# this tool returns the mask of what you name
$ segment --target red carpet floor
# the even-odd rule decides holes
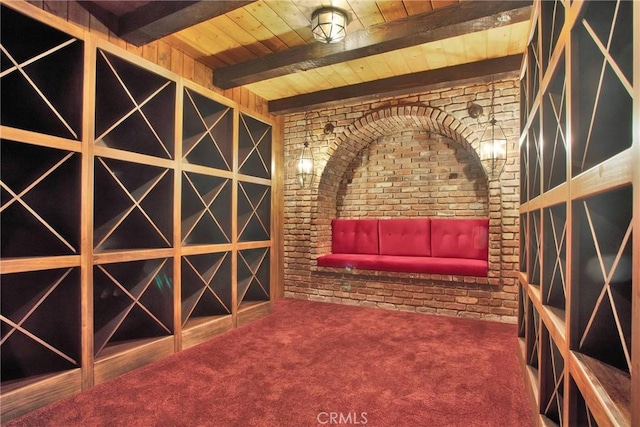
[[[532,424],[517,358],[516,326],[504,324],[287,299],[280,299],[273,314],[200,345],[97,386],[72,398],[63,400],[14,420],[6,425],[15,426],[302,426],[355,425],[377,427],[470,426],[525,427]]]

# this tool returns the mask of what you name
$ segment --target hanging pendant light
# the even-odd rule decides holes
[[[310,148],[309,147],[309,143],[305,141],[298,161],[297,174],[298,179],[299,183],[302,188],[307,188],[312,184],[315,173],[314,172],[314,159]]]
[[[324,7],[313,12],[311,20],[311,30],[316,40],[325,43],[335,43],[340,41],[346,37],[347,16],[345,12],[339,9],[332,7]]]
[[[502,129],[495,118],[494,109],[494,87],[492,81],[491,96],[491,101],[490,112],[488,116],[488,123],[484,130],[479,142],[479,149],[480,159],[486,171],[493,177],[499,177],[505,167],[507,156],[507,139]]]

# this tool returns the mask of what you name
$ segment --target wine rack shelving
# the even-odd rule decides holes
[[[0,308],[2,368],[1,418],[5,421],[191,346],[272,311],[274,289],[273,249],[280,239],[274,232],[273,189],[283,178],[275,168],[283,159],[273,155],[275,118],[263,116],[45,12],[26,2],[0,3],[2,66],[0,73],[2,92],[0,156],[1,295]]]
[[[640,424],[640,344],[636,333],[640,328],[640,266],[636,261],[640,252],[639,226],[640,174],[637,167],[640,156],[640,56],[637,43],[640,38],[640,9],[635,1],[557,1],[534,2],[531,37],[521,75],[521,198],[520,219],[521,223],[520,286],[520,316],[521,357],[537,425],[586,426],[608,425],[629,426]],[[531,376],[531,367],[538,370]]]

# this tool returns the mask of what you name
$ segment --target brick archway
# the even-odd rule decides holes
[[[335,217],[337,208],[336,203],[338,190],[343,176],[352,161],[360,151],[379,138],[410,129],[429,131],[447,137],[466,150],[482,169],[476,150],[470,140],[474,132],[449,114],[442,110],[422,105],[405,105],[385,108],[374,111],[354,121],[329,144],[326,152],[328,156],[327,161],[321,172],[316,195],[312,203],[311,210],[310,237],[313,243],[310,248],[312,259],[331,250],[331,220]],[[500,242],[500,231],[490,234],[490,271],[490,276],[499,276]],[[488,202],[489,211],[493,212],[500,207],[500,196],[491,191]],[[501,218],[491,218],[491,230],[499,230]],[[500,188],[490,181],[485,174],[487,187]]]

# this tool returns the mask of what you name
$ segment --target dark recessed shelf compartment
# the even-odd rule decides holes
[[[597,427],[598,425],[582,394],[573,379],[570,380],[570,395],[575,396],[575,406],[571,410],[571,416],[574,418],[570,421],[570,425],[581,426]]]
[[[238,251],[237,279],[238,293],[238,305],[240,306],[245,303],[270,300],[270,248],[257,248]]]
[[[270,240],[271,197],[271,187],[258,184],[243,182],[238,182],[238,240],[242,242],[253,241]]]
[[[562,310],[565,310],[566,294],[566,241],[567,235],[566,204],[561,204],[543,210],[545,224],[544,229],[543,243],[544,251],[542,270],[542,300],[543,304],[552,306]]]
[[[80,254],[80,154],[61,150],[4,140],[0,140],[1,162],[0,181],[1,185],[0,194],[2,207],[0,212],[1,244],[0,251],[3,258],[69,255]]]
[[[97,252],[121,249],[135,249],[166,248],[172,246],[173,226],[173,171],[153,166],[103,158],[95,158],[95,175],[94,246]]]
[[[533,285],[540,285],[541,281],[541,246],[542,240],[540,211],[536,210],[529,213],[529,226],[528,237],[529,241],[528,248],[529,255],[527,272],[528,274],[529,283]]]
[[[576,110],[572,120],[572,172],[575,176],[597,165],[630,147],[632,143],[633,106],[632,91],[633,49],[633,7],[635,2],[620,1],[622,2],[588,2],[584,5],[585,11],[582,20],[574,26],[572,34],[574,44],[579,47],[573,68],[577,75],[572,79]]]
[[[0,42],[3,48],[1,65],[3,74],[0,81],[2,92],[0,111],[0,121],[1,125],[79,141],[82,135],[83,87],[83,61],[84,43],[74,37],[28,17],[3,5],[0,8]]]
[[[527,300],[528,298],[525,286],[519,286],[518,297],[518,315],[517,319],[518,333],[518,337],[523,338],[526,336],[526,313],[525,309]]]
[[[567,181],[567,173],[566,106],[566,86],[564,56],[562,56],[543,98],[542,104],[544,116],[543,125],[543,165],[544,170],[543,179],[544,190],[547,191]]]
[[[171,258],[156,259],[99,265],[94,266],[93,298],[94,302],[94,354],[98,358],[106,347],[138,340],[173,335],[173,270]]]
[[[182,241],[184,245],[230,243],[232,232],[232,185],[229,179],[188,172],[183,172],[182,183]]]
[[[539,36],[537,26],[527,49],[527,58],[528,64],[527,68],[529,80],[528,81],[528,94],[527,98],[528,102],[528,110],[530,113],[533,109],[533,105],[539,91],[540,83],[541,68],[540,53],[538,49],[538,38]]]
[[[574,253],[572,264],[574,307],[576,307],[572,348],[626,372],[630,370],[632,339],[631,329],[632,301],[632,260],[639,255],[632,252],[632,235],[633,197],[632,186],[614,190],[581,200],[573,201],[573,237]]]
[[[538,353],[540,337],[539,338],[540,321],[540,317],[538,312],[531,300],[527,298],[526,302],[527,306],[526,311],[527,322],[526,323],[526,361],[527,365],[537,370],[539,366],[539,360]]]
[[[541,373],[540,388],[540,413],[556,423],[560,426],[564,425],[563,422],[564,415],[563,411],[564,399],[564,372],[565,364],[561,353],[543,323],[541,339],[542,364],[540,369]]]
[[[519,225],[520,231],[519,248],[520,246],[519,255],[519,271],[525,273],[527,272],[527,252],[526,247],[528,239],[528,235],[529,229],[527,219],[528,218],[527,214],[520,214],[520,223]]]
[[[528,169],[528,194],[529,200],[533,200],[541,194],[541,185],[540,181],[542,172],[542,165],[540,136],[540,115],[536,113],[530,127],[528,137],[528,159],[527,163]]]
[[[527,82],[528,74],[525,69],[522,75],[520,82],[520,134],[523,134],[525,130],[528,118],[528,104],[529,106],[528,97]]]
[[[269,179],[271,178],[272,127],[271,126],[244,114],[240,114],[240,118],[238,148],[238,155],[239,173],[247,175]]]
[[[541,11],[542,15],[541,19],[542,27],[542,60],[543,72],[546,72],[551,58],[556,49],[557,43],[564,24],[565,16],[564,2],[559,0],[548,0],[541,2]]]
[[[97,144],[117,149],[169,159],[174,158],[175,142],[175,113],[176,83],[107,52],[98,49],[96,67],[96,105],[95,138]]]
[[[182,304],[182,322],[183,326],[190,320],[203,317],[230,315],[232,311],[232,269],[230,252],[222,252],[187,256],[182,256],[182,294],[181,298]]]
[[[183,157],[188,163],[200,165],[222,170],[231,171],[233,163],[233,109],[203,96],[185,87],[184,92],[183,123]]]
[[[81,364],[81,330],[80,269],[75,267],[22,273],[2,274],[0,282],[0,291],[2,295],[0,302],[0,314],[2,329],[2,338],[0,346],[2,357],[2,384],[27,378],[79,368]]]
[[[528,133],[525,139],[520,147],[520,202],[523,203],[529,201],[529,195],[528,191],[529,187],[529,161],[528,154],[529,156],[528,141]]]

